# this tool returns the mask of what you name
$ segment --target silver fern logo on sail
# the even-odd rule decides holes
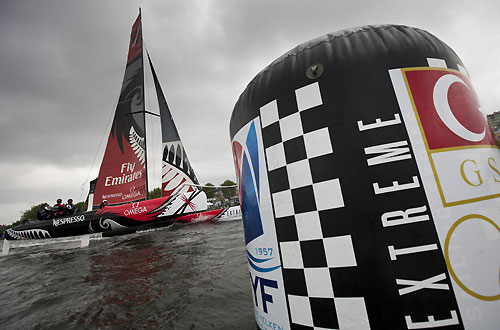
[[[144,137],[139,136],[135,130],[133,126],[131,126],[129,133],[129,142],[136,155],[140,161],[143,166],[145,162],[145,144]]]

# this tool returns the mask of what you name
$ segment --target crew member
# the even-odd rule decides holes
[[[99,208],[100,209],[101,209],[108,205],[108,202],[105,198],[100,205]]]
[[[37,216],[38,220],[46,220],[50,218],[51,216],[51,211],[48,205],[48,203],[42,203],[42,204],[39,211],[37,212]]]
[[[63,204],[62,203],[62,199],[57,199],[56,204],[55,203],[52,209],[55,218],[56,217],[64,215],[65,211],[65,208]]]
[[[68,199],[66,206],[66,214],[70,215],[75,213],[76,212],[76,208],[73,203],[73,201],[72,199]]]

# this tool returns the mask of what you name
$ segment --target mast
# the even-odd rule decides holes
[[[146,188],[145,195],[146,193],[145,199],[147,200],[149,199],[148,172],[148,165],[147,144],[147,134],[146,113],[146,97],[144,97],[144,102],[142,103],[143,109],[142,108],[143,113],[144,127],[144,141],[145,163],[145,178],[146,176],[145,185],[145,190]],[[139,7],[140,29],[142,31],[142,18],[141,7]],[[141,59],[142,65],[140,65],[144,68],[144,56],[142,56]],[[142,32],[141,34],[141,44],[144,45],[143,43]],[[144,73],[145,75],[144,69],[143,71],[143,79],[145,79]],[[144,47],[142,47],[142,51],[144,54]]]

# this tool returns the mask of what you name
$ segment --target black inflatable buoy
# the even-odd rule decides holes
[[[260,329],[422,329],[433,328],[460,329],[494,329],[500,324],[499,252],[500,248],[500,152],[462,62],[450,47],[426,31],[404,26],[382,25],[360,27],[326,35],[300,45],[274,61],[251,81],[235,105],[230,124],[230,133],[239,187],[256,320]]]

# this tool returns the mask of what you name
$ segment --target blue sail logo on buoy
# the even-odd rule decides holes
[[[276,241],[276,235],[272,210],[269,203],[270,193],[266,167],[265,156],[262,143],[262,134],[259,117],[255,117],[240,130],[236,137],[232,140],[233,158],[239,185],[239,192],[242,214],[250,279],[252,284],[255,313],[258,325],[262,328],[268,326],[278,329],[288,329],[288,314],[282,276],[279,250]]]
[[[260,194],[259,179],[259,160],[257,139],[255,126],[252,122],[244,146],[237,142],[233,142],[233,147],[235,158],[235,164],[237,164],[237,174],[239,175],[240,195],[246,244],[263,234],[262,220],[260,213],[260,205],[259,198]]]
[[[260,209],[260,198],[261,194],[259,181],[260,179],[258,142],[255,122],[251,122],[243,145],[236,141],[233,142],[233,151],[237,168],[236,171],[239,179],[240,189],[241,207],[242,211],[246,245],[264,234]],[[270,272],[280,267],[280,265],[275,265],[274,258],[272,249],[259,254],[265,258],[256,257],[247,249],[248,261],[250,267],[256,271],[263,273]],[[272,262],[274,265],[268,266]]]

